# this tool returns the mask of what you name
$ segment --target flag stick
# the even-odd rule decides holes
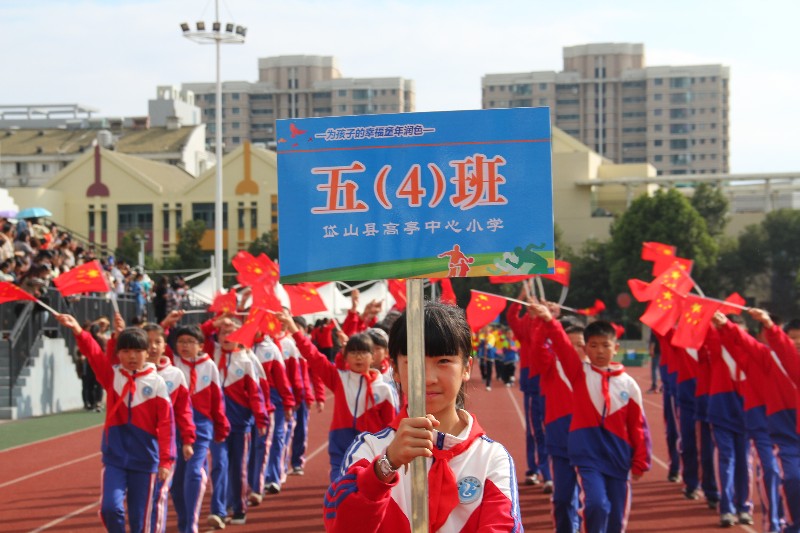
[[[471,289],[471,291],[476,293],[499,297],[504,298],[510,301],[522,304],[523,305],[527,306],[531,305],[527,302],[517,299],[497,294],[485,292],[479,290]],[[560,309],[576,313],[578,313],[578,310],[564,305],[559,305]]]
[[[707,297],[700,295],[703,299],[724,304],[726,306],[748,311],[752,308],[745,306],[725,301],[720,299]]]
[[[187,310],[183,311],[185,315],[186,314],[190,314],[207,313],[210,311],[206,310],[200,309],[197,309],[193,310]]]
[[[112,294],[110,298],[111,300],[112,306],[114,310],[115,315],[117,314],[121,314],[119,308],[118,304],[115,293],[113,296]]]
[[[59,315],[61,313],[59,313],[54,309],[38,299],[36,299],[36,302],[47,310],[55,315]]]
[[[406,312],[408,369],[408,413],[410,417],[422,417],[426,416],[425,387],[424,292],[423,279],[408,279],[406,283],[407,293],[407,308]],[[420,456],[411,461],[411,511],[411,531],[415,533],[427,533],[429,529],[428,502],[428,490],[426,462],[424,457]]]

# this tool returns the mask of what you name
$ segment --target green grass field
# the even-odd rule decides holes
[[[103,424],[105,417],[105,412],[86,411],[81,409],[58,414],[12,421],[5,422],[0,425],[0,451],[10,448],[86,428]]]

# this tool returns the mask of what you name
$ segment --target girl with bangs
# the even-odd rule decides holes
[[[383,431],[361,434],[346,452],[343,467],[344,475],[330,486],[325,496],[324,519],[328,531],[408,532],[411,524],[411,476],[407,469],[400,469],[417,457],[425,457],[428,470],[430,532],[522,531],[514,462],[504,447],[488,438],[475,417],[464,409],[465,389],[472,368],[470,328],[460,308],[438,302],[426,302],[424,310],[426,417],[409,417],[405,407]],[[389,335],[389,352],[399,393],[408,389],[407,318],[405,312],[393,325]]]

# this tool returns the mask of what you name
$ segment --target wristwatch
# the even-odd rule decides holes
[[[398,470],[390,462],[386,453],[384,453],[377,461],[376,465],[378,473],[381,478],[387,479],[393,477],[393,474]]]

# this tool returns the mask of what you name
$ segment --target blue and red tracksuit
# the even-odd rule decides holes
[[[736,514],[753,511],[749,491],[749,462],[750,458],[744,413],[744,402],[741,392],[744,386],[745,375],[734,358],[723,348],[717,331],[710,327],[701,350],[709,360],[710,372],[708,417],[713,429],[713,433],[718,452],[718,468],[720,484],[720,514]]]
[[[700,485],[708,502],[715,505],[719,500],[719,491],[717,484],[715,461],[715,448],[711,426],[708,417],[708,407],[711,373],[710,361],[706,351],[686,350],[690,354],[695,353],[698,361],[697,384],[695,392],[696,408],[695,417],[697,424],[697,431],[699,435],[700,472],[701,474]]]
[[[507,322],[513,331],[520,344],[520,388],[523,393],[526,428],[526,454],[527,466],[526,475],[540,475],[544,481],[551,480],[544,427],[545,398],[540,394],[540,377],[531,364],[535,347],[532,345],[533,325],[533,318],[526,313],[520,316],[521,304],[513,301],[506,312]]]
[[[573,409],[572,386],[567,378],[547,336],[549,331],[549,335],[566,337],[562,342],[569,343],[569,339],[559,322],[548,328],[543,326],[541,320],[536,320],[532,341],[535,348],[532,364],[540,374],[541,391],[545,398],[545,429],[548,453],[552,470],[553,492],[552,498],[554,523],[556,533],[573,533],[580,530],[581,522],[579,514],[579,495],[575,468],[570,462],[568,451],[568,438]]]
[[[225,405],[218,368],[209,355],[201,354],[191,361],[175,355],[174,362],[175,367],[181,370],[188,385],[188,389],[196,432],[196,439],[193,446],[194,454],[188,461],[178,454],[171,492],[175,506],[179,532],[194,532],[198,530],[199,517],[208,480],[206,471],[209,446],[214,441],[221,443],[226,439],[230,431],[230,426],[225,413]]]
[[[210,447],[212,454],[212,476],[213,490],[211,504],[211,513],[221,517],[226,517],[229,506],[235,515],[245,513],[247,504],[248,486],[247,478],[251,428],[254,423],[257,427],[266,429],[269,425],[266,409],[261,391],[258,385],[258,376],[253,359],[243,350],[231,352],[224,351],[219,347],[215,347],[214,358],[220,372],[225,402],[225,411],[232,430],[223,444],[213,442]]]
[[[301,354],[308,362],[310,368],[334,394],[334,410],[330,428],[328,448],[331,466],[330,479],[334,482],[341,474],[342,460],[347,449],[358,434],[365,431],[376,432],[386,427],[394,418],[398,411],[398,400],[393,386],[385,382],[378,371],[372,370],[362,375],[349,370],[338,370],[310,341],[302,332],[296,332],[293,337]]]
[[[84,354],[107,395],[106,419],[101,448],[104,466],[102,476],[100,515],[106,530],[125,533],[125,501],[127,496],[128,522],[132,532],[150,531],[155,484],[159,468],[171,468],[174,461],[173,429],[174,425],[172,406],[166,384],[158,374],[155,365],[147,363],[142,370],[131,372],[118,365],[112,365],[100,347],[87,331],[76,335],[78,349]]]
[[[290,351],[292,356],[285,359],[287,374],[294,377],[293,388],[295,395],[295,403],[297,407],[294,414],[294,428],[292,433],[289,437],[289,451],[287,459],[284,463],[284,468],[302,468],[305,463],[305,455],[307,446],[309,413],[310,404],[321,395],[324,402],[324,387],[321,381],[309,373],[308,363],[300,354],[295,345]]]
[[[677,403],[676,398],[677,372],[670,358],[671,352],[668,348],[664,349],[666,343],[656,334],[656,341],[661,349],[659,369],[662,385],[663,418],[664,418],[667,453],[669,457],[668,473],[669,477],[678,476],[681,467],[679,445],[680,436],[678,428]]]
[[[624,530],[630,506],[630,492],[629,474],[640,475],[649,470],[651,463],[650,436],[642,403],[641,391],[634,379],[627,374],[621,364],[613,363],[606,369],[601,369],[583,361],[565,336],[554,335],[554,331],[557,327],[552,320],[544,325],[553,348],[573,389],[573,402],[574,408],[568,439],[568,451],[571,462],[577,469],[584,500],[583,516],[585,530],[593,532],[620,532]]]
[[[258,377],[259,389],[267,411],[267,431],[262,433],[255,425],[251,427],[251,443],[248,464],[248,483],[251,492],[261,496],[264,490],[264,481],[267,458],[267,445],[269,434],[269,425],[271,421],[271,413],[275,410],[270,401],[270,388],[266,372],[259,357],[251,349],[246,351],[251,357]]]
[[[164,380],[168,390],[173,407],[175,424],[177,428],[173,445],[177,448],[173,453],[183,459],[182,449],[183,445],[194,445],[196,438],[196,430],[193,418],[188,389],[184,376],[181,370],[172,365],[170,359],[166,356],[162,356],[156,366],[158,373]],[[173,483],[175,471],[171,471],[169,478],[165,481],[157,480],[156,487],[151,531],[163,533],[166,529],[168,501],[168,494]],[[179,477],[179,482],[183,480]]]
[[[288,378],[281,348],[269,337],[265,337],[254,349],[256,356],[260,360],[270,386],[270,404],[274,409],[271,413],[271,430],[265,445],[268,449],[268,453],[264,473],[264,483],[270,483],[281,484],[283,471],[282,460],[288,439],[286,412],[294,410],[295,404],[292,386]]]
[[[796,387],[776,353],[743,331],[738,325],[728,322],[718,329],[722,344],[741,365],[748,377],[748,381],[763,377],[764,383],[753,383],[754,387],[761,389],[765,394],[768,431],[773,444],[778,447],[778,456],[783,474],[783,492],[790,522],[785,531],[794,533],[800,531],[800,438],[797,431],[796,406]],[[762,376],[749,370],[753,367],[760,367],[763,372]]]

